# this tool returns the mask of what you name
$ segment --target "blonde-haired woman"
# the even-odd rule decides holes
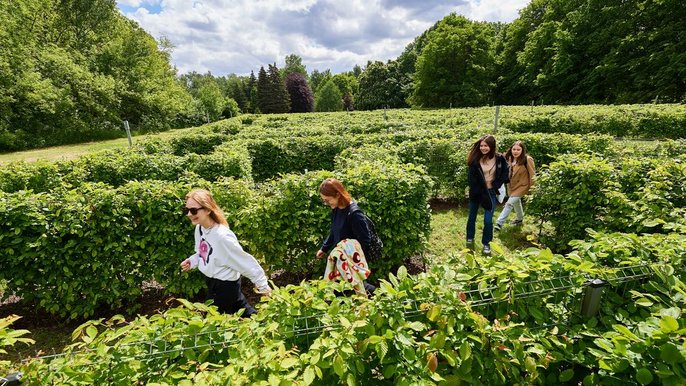
[[[195,253],[181,263],[181,268],[184,272],[197,267],[205,276],[207,287],[207,297],[213,300],[220,312],[232,314],[244,309],[243,317],[249,317],[257,311],[249,304],[241,291],[240,275],[248,277],[255,285],[259,293],[266,295],[271,293],[264,270],[253,256],[243,250],[235,235],[229,228],[226,218],[209,191],[202,189],[196,189],[186,194],[186,204],[182,211],[195,226]]]
[[[526,195],[534,184],[535,176],[535,164],[533,158],[527,154],[526,147],[522,141],[516,141],[507,152],[505,157],[510,167],[509,197],[495,225],[495,230],[499,231],[514,208],[516,215],[516,219],[511,222],[512,225],[521,225],[523,221],[524,215],[521,198]]]

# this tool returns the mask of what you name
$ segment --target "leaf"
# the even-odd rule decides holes
[[[646,298],[641,298],[637,300],[634,302],[638,305],[645,307],[649,307],[653,305],[654,303],[648,299]]]
[[[376,344],[384,340],[384,338],[380,336],[376,335],[373,335],[369,337],[368,336],[367,340],[369,344]]]
[[[622,325],[613,325],[613,328],[619,333],[633,341],[638,341],[641,340],[626,327],[627,326]]]
[[[344,362],[341,356],[340,355],[336,355],[334,360],[333,363],[333,367],[335,372],[339,377],[343,377],[344,373]]]
[[[662,332],[669,333],[675,331],[679,329],[679,325],[677,320],[673,317],[668,315],[664,315],[661,319],[660,322],[660,329]]]
[[[566,369],[560,373],[559,380],[561,382],[566,382],[570,381],[573,377],[574,376],[574,372],[573,369]]]
[[[431,321],[436,321],[441,311],[441,306],[439,305],[434,305],[429,312],[428,311],[427,318]]]
[[[636,379],[640,384],[645,385],[650,384],[653,380],[653,376],[651,372],[651,371],[646,368],[640,368],[642,369],[638,369],[636,375]]]
[[[679,350],[674,344],[670,343],[665,343],[661,348],[660,355],[661,359],[666,362],[671,363],[675,363],[684,359]]]
[[[298,363],[298,360],[299,359],[290,357],[291,358],[286,358],[281,361],[281,367],[285,369],[289,368],[293,366],[297,363]]]

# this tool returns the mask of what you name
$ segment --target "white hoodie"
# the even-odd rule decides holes
[[[253,256],[243,250],[234,233],[225,225],[218,224],[208,230],[196,224],[195,237],[196,253],[188,258],[191,264],[191,268],[198,268],[205,276],[225,281],[235,281],[239,279],[241,274],[249,278],[255,285],[258,291],[263,292],[269,289],[266,275],[263,269]]]

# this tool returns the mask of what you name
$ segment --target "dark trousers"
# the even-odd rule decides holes
[[[207,291],[207,298],[213,300],[218,309],[221,313],[232,314],[236,313],[241,309],[246,309],[241,317],[249,317],[257,312],[247,301],[241,290],[241,283],[239,278],[237,281],[227,281],[206,277]]]

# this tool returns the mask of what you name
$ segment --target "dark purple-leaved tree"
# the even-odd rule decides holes
[[[295,113],[300,112],[310,112],[314,111],[314,97],[311,89],[303,75],[299,73],[291,73],[286,76],[285,80],[286,88],[290,97],[291,105],[290,111]]]

